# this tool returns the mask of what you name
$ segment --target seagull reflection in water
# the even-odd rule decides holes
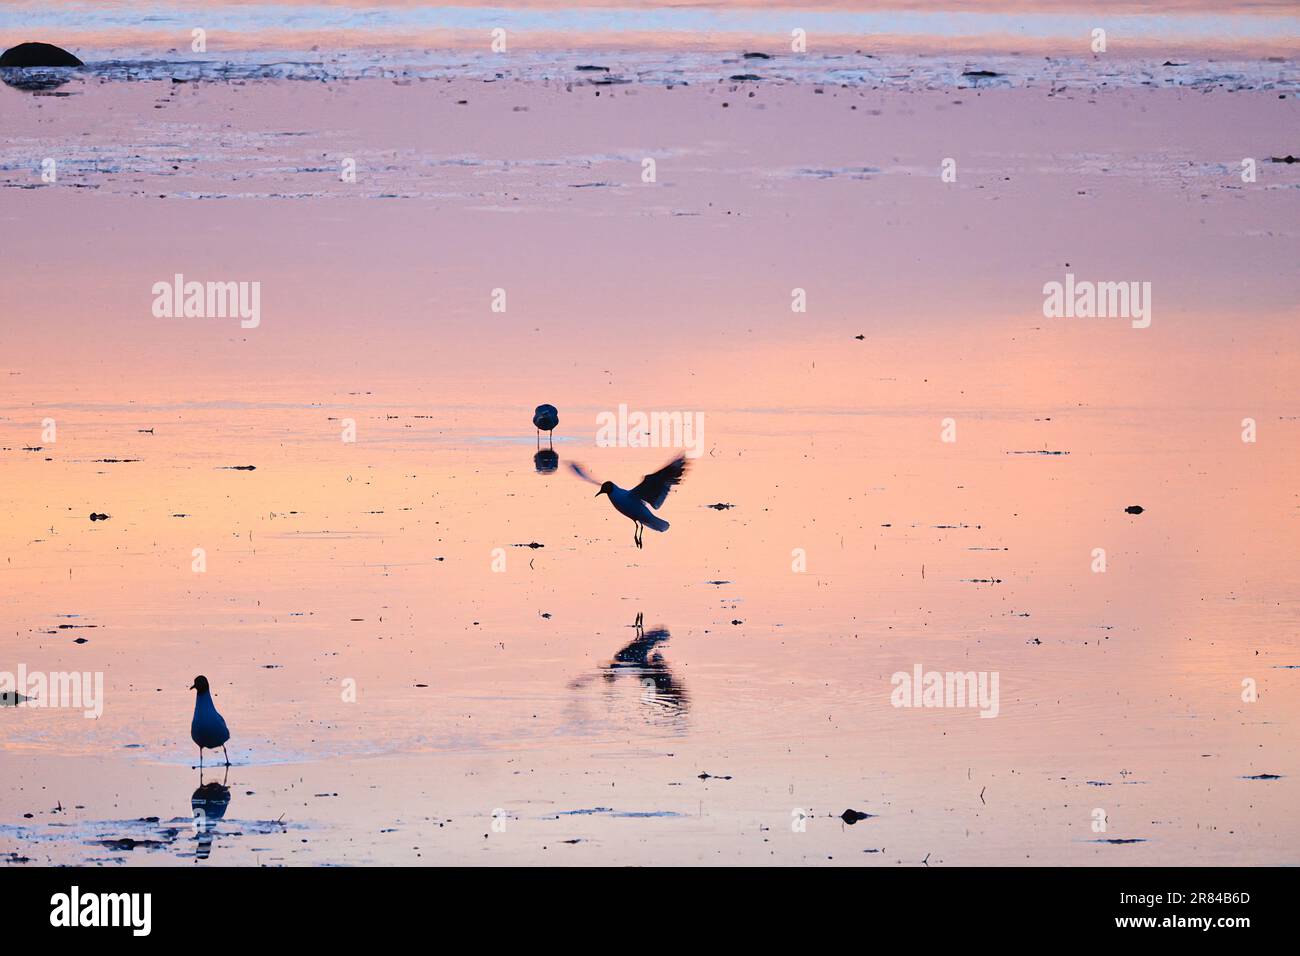
[[[670,632],[662,626],[644,630],[643,615],[638,613],[634,626],[636,637],[617,651],[610,661],[600,667],[596,673],[577,678],[569,685],[574,689],[583,689],[598,677],[612,687],[623,677],[639,680],[642,690],[640,699],[646,720],[656,723],[680,723],[689,711],[690,699],[685,687],[674,675],[670,666],[659,649],[671,638]]]
[[[558,453],[549,448],[537,451],[534,456],[534,463],[535,469],[538,474],[552,474],[558,469],[559,461]]]
[[[230,802],[231,796],[224,778],[222,783],[211,782],[204,785],[201,771],[200,776],[200,785],[193,793],[191,799],[194,823],[194,829],[197,841],[196,860],[205,860],[210,857],[217,823],[223,818]],[[229,768],[225,771],[228,779]]]

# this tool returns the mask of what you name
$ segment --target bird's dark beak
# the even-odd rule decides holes
[[[195,685],[193,684],[192,684],[186,689],[195,689]]]
[[[595,492],[595,496],[597,497],[604,493],[603,490],[602,490]]]

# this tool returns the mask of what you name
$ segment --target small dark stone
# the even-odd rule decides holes
[[[1134,515],[1139,515],[1143,513],[1145,509],[1139,505],[1133,505],[1125,508],[1126,513]]]
[[[849,808],[844,811],[841,815],[841,819],[849,825],[853,825],[862,820],[870,818],[871,814],[859,811]]]

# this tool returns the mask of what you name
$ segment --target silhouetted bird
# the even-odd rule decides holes
[[[680,456],[658,471],[645,476],[639,484],[629,491],[621,488],[609,481],[599,483],[584,471],[580,465],[570,462],[570,468],[581,478],[593,484],[599,484],[600,488],[596,495],[606,494],[617,511],[635,522],[634,543],[639,548],[643,547],[642,536],[645,525],[661,533],[669,528],[669,523],[651,512],[650,507],[657,509],[661,507],[670,489],[681,482],[687,468],[686,456]]]
[[[207,678],[199,675],[189,689],[196,690],[196,698],[191,727],[191,737],[200,750],[200,769],[203,765],[203,750],[221,748],[225,757],[225,766],[231,766],[224,746],[231,736],[226,723],[214,706]]]
[[[540,443],[540,430],[548,430],[548,440],[553,440],[553,431],[559,424],[558,410],[553,405],[543,404],[536,407],[532,422],[538,430],[538,443]]]

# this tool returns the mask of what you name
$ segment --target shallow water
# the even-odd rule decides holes
[[[0,288],[0,511],[0,670],[102,672],[103,712],[20,707],[1,710],[0,857],[16,863],[189,864],[531,863],[1172,864],[1296,863],[1297,499],[1296,167],[1266,160],[1287,151],[1277,90],[846,89],[808,85],[607,88],[453,78],[439,82],[72,82],[64,99],[0,89],[11,130],[3,161],[6,280]],[[703,414],[701,453],[661,511],[673,527],[634,548],[631,525],[567,470],[570,461],[626,487],[676,454],[672,447],[597,448],[597,416],[620,406]],[[1153,282],[1151,328],[1112,319],[1044,319],[1042,285],[1066,275]],[[151,286],[179,272],[198,280],[260,281],[262,319],[153,317]],[[999,675],[998,710],[893,707],[892,676],[915,668]],[[201,795],[212,829],[196,833],[190,680],[205,673],[232,731],[229,774],[210,753]],[[539,474],[532,407],[558,405],[557,471]],[[1238,178],[1240,157],[1260,156],[1258,183]],[[59,183],[40,183],[44,156],[60,159]],[[339,182],[344,157],[358,158],[358,182]],[[943,156],[958,158],[957,182],[939,180]],[[658,159],[657,183],[640,181],[644,156]],[[791,289],[807,290],[808,312],[791,312]],[[507,312],[490,311],[493,289],[508,291]],[[1242,418],[1256,419],[1258,441],[1242,442]]]

